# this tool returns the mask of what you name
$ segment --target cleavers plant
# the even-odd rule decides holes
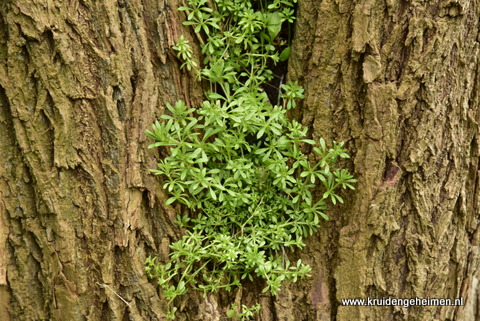
[[[164,265],[158,263],[155,258],[147,258],[146,269],[149,276],[157,278],[165,296],[170,302],[190,289],[197,289],[205,293],[240,286],[243,279],[264,279],[264,292],[269,291],[275,296],[284,280],[294,281],[309,274],[311,268],[299,260],[293,264],[287,257],[288,249],[303,248],[304,238],[314,233],[319,226],[321,218],[329,219],[325,212],[328,201],[344,203],[336,191],[338,187],[354,189],[351,183],[356,182],[346,169],[334,169],[338,158],[348,158],[342,143],[334,143],[330,149],[322,138],[313,149],[318,156],[316,163],[301,151],[309,145],[316,145],[315,141],[306,138],[307,128],[286,116],[287,111],[296,106],[296,101],[303,98],[303,89],[296,81],[281,85],[279,101],[271,101],[262,89],[274,76],[269,66],[289,57],[290,52],[289,41],[279,40],[282,30],[289,30],[294,20],[294,7],[296,0],[187,0],[186,6],[178,8],[186,12],[187,20],[184,24],[192,26],[199,39],[204,60],[201,64],[192,59],[193,50],[183,35],[174,47],[185,68],[209,83],[206,99],[199,108],[189,108],[180,100],[173,106],[167,104],[168,113],[162,116],[163,121],[157,121],[147,135],[155,141],[150,147],[163,147],[168,154],[153,172],[163,176],[164,187],[170,195],[167,206],[176,202],[186,205],[191,215],[177,215],[177,223],[186,229],[186,235],[171,245],[170,262]],[[242,318],[250,317],[253,312],[245,306]],[[169,317],[173,318],[176,308],[169,309]]]

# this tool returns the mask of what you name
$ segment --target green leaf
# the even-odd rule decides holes
[[[281,16],[279,12],[272,12],[274,13],[270,13],[266,16],[268,17],[267,28],[270,37],[272,41],[273,41],[280,32],[282,27],[282,20]]]
[[[320,138],[319,143],[320,141],[320,145],[322,149],[322,151],[326,151],[326,147],[325,140],[322,138]]]
[[[302,139],[301,141],[311,145],[314,145],[315,143],[315,141],[310,139]]]
[[[207,97],[213,100],[216,99],[220,99],[224,100],[225,98],[225,97],[217,93],[213,92],[208,92],[207,95]]]
[[[282,51],[279,56],[279,60],[281,61],[285,61],[288,60],[291,54],[291,47],[289,46],[282,50]]]
[[[335,194],[334,195],[338,200],[341,204],[344,204],[344,201],[339,195]]]
[[[214,191],[212,191],[214,190],[210,188],[209,190],[210,196],[211,194],[212,199],[217,200],[217,197]]]

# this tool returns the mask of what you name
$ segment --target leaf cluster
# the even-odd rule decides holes
[[[326,215],[327,203],[344,202],[337,192],[338,188],[352,189],[355,180],[347,170],[334,167],[339,158],[349,158],[342,143],[334,143],[330,149],[322,138],[317,142],[307,138],[307,128],[286,116],[287,110],[296,107],[298,100],[303,98],[303,88],[296,82],[289,82],[281,87],[282,105],[272,105],[260,87],[273,76],[267,65],[268,61],[279,61],[281,54],[273,44],[284,24],[294,22],[293,10],[296,0],[263,0],[259,1],[239,0],[188,0],[186,6],[179,8],[187,13],[187,23],[203,36],[202,52],[205,56],[202,69],[192,58],[192,50],[187,40],[182,36],[174,47],[185,68],[196,71],[199,77],[209,82],[211,88],[205,93],[206,99],[198,108],[190,108],[182,101],[166,105],[168,112],[145,134],[156,142],[148,147],[166,149],[168,156],[160,160],[153,172],[163,177],[164,187],[170,195],[167,205],[177,202],[189,207],[191,215],[177,216],[177,223],[186,229],[186,234],[171,246],[170,262],[164,265],[158,264],[154,258],[147,258],[146,269],[149,275],[157,278],[166,298],[171,301],[193,288],[205,293],[222,289],[229,291],[246,279],[253,280],[259,278],[265,281],[264,291],[275,295],[285,280],[294,282],[310,273],[310,267],[299,260],[293,263],[287,258],[288,249],[305,247],[304,239],[315,232]],[[317,155],[317,162],[307,157],[303,152],[309,145]],[[313,188],[323,191],[314,195]]]

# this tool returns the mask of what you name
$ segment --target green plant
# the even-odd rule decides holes
[[[240,313],[236,313],[237,307],[235,304],[232,304],[232,308],[231,309],[227,311],[227,317],[231,318],[235,320],[247,321],[256,314],[260,311],[260,304],[257,304],[251,307],[245,306],[247,305],[242,305],[241,309],[242,309]]]
[[[151,171],[164,177],[164,187],[170,195],[167,205],[177,202],[188,206],[191,215],[177,216],[177,224],[186,229],[184,237],[171,245],[170,262],[164,265],[157,263],[155,258],[147,258],[146,269],[149,276],[157,278],[166,298],[171,302],[190,288],[206,292],[240,286],[243,279],[262,278],[265,282],[264,292],[270,291],[275,296],[283,281],[296,281],[310,272],[310,267],[299,260],[293,264],[288,258],[286,249],[305,247],[303,239],[316,231],[322,218],[326,219],[327,201],[343,203],[343,199],[335,192],[339,187],[354,189],[351,183],[356,182],[346,169],[333,169],[338,158],[349,158],[341,142],[328,149],[323,138],[313,149],[318,156],[318,163],[309,158],[301,151],[317,142],[306,138],[307,129],[299,123],[288,119],[285,113],[296,106],[296,101],[303,98],[303,89],[296,81],[281,85],[282,106],[273,105],[261,88],[273,77],[268,65],[289,57],[290,46],[283,49],[274,45],[284,23],[292,24],[295,0],[187,0],[187,6],[179,8],[187,13],[188,22],[200,36],[201,50],[205,58],[202,69],[192,58],[192,48],[182,35],[174,48],[186,69],[191,70],[209,83],[206,99],[198,108],[189,108],[180,100],[173,106],[167,104],[168,113],[162,116],[163,121],[157,121],[147,135],[155,141],[149,148],[159,147],[167,149],[168,156],[158,162],[158,168]],[[245,307],[242,317],[248,318],[257,310]],[[312,194],[314,187],[323,190],[317,197]],[[173,318],[175,308],[169,311],[169,317]]]

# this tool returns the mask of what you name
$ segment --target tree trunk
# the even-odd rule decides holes
[[[290,78],[300,78],[305,85],[307,95],[302,111],[302,121],[313,128],[313,135],[348,141],[348,149],[354,154],[353,171],[359,180],[355,194],[332,216],[334,220],[324,226],[324,232],[311,243],[317,274],[309,288],[308,304],[316,308],[317,319],[329,316],[341,320],[475,320],[473,308],[479,297],[475,274],[478,269],[479,227],[479,147],[478,124],[480,117],[479,82],[479,31],[480,1],[438,1],[434,3],[421,1],[366,1],[300,1],[293,61],[290,66]],[[433,306],[404,309],[399,307],[347,307],[341,305],[341,298],[464,298],[468,305],[464,307],[445,307]],[[480,318],[477,306],[476,319]]]
[[[304,320],[480,320],[479,254],[480,236],[480,153],[479,148],[480,90],[480,1],[405,1],[299,0],[288,78],[301,81],[307,91],[304,103],[292,116],[311,128],[312,137],[345,142],[352,159],[348,165],[358,180],[355,192],[345,195],[346,205],[330,210],[331,219],[307,243],[307,248],[297,255],[312,266],[312,277],[286,287],[274,298],[247,291],[229,296],[190,294],[181,299],[178,320],[223,320],[229,302],[259,300],[263,305],[258,321]],[[201,84],[179,69],[180,63],[170,48],[181,33],[194,40],[193,32],[180,24],[185,17],[176,10],[180,3],[173,0],[62,0],[7,0],[0,3],[0,207],[0,320],[165,320],[165,301],[154,281],[148,280],[143,269],[146,256],[153,255],[166,262],[169,244],[179,238],[181,232],[173,223],[178,208],[164,206],[167,195],[161,188],[160,180],[147,170],[156,166],[157,152],[149,150],[144,132],[163,112],[164,105],[181,99],[196,107],[202,100]],[[341,305],[344,298],[464,298],[465,306],[366,307]]]

